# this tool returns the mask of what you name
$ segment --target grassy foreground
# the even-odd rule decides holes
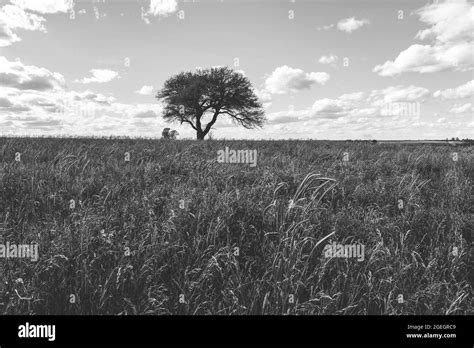
[[[473,223],[474,147],[372,144],[363,142],[273,141],[180,141],[81,139],[0,139],[0,243],[39,243],[39,260],[0,258],[0,313],[6,314],[472,314],[473,258],[471,246]],[[258,150],[257,165],[216,163],[217,152],[225,148]],[[365,244],[365,259],[326,257],[323,251],[325,244]]]

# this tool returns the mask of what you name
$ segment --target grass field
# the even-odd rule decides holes
[[[37,262],[22,258],[0,258],[3,276],[0,288],[0,314],[472,314],[473,256],[471,245],[473,225],[474,146],[372,144],[366,142],[283,141],[197,141],[0,138],[0,243],[39,244],[39,258]],[[234,149],[252,149],[258,152],[257,165],[216,163],[217,151],[227,147]],[[344,244],[359,243],[365,246],[365,259],[326,257],[323,248],[333,242]]]

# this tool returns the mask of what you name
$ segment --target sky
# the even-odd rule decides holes
[[[161,118],[162,104],[154,97],[168,78],[180,72],[219,66],[228,66],[244,74],[251,82],[264,108],[267,120],[262,129],[248,130],[235,125],[226,117],[221,117],[212,129],[214,139],[437,139],[474,137],[474,6],[467,0],[432,1],[404,0],[258,0],[196,0],[0,0],[0,135],[106,136],[159,137],[164,127],[178,130],[180,138],[195,138],[195,131],[188,126],[166,122]]]

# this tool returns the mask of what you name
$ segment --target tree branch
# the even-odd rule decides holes
[[[205,134],[207,134],[216,121],[219,114],[220,114],[220,110],[218,109],[216,109],[214,114],[211,120],[207,125],[204,131]]]
[[[189,123],[194,130],[197,130],[196,126],[189,120],[183,118],[180,120],[181,124],[184,122]]]

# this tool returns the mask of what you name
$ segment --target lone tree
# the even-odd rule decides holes
[[[168,79],[164,84],[164,88],[157,93],[156,98],[164,104],[163,118],[170,122],[177,121],[181,123],[188,123],[196,131],[198,140],[203,140],[217,120],[220,115],[231,118],[234,123],[242,126],[247,129],[262,127],[265,120],[265,116],[262,106],[254,92],[251,83],[245,76],[227,67],[220,67],[189,72],[182,72]],[[211,120],[204,126],[204,120],[206,116]]]

